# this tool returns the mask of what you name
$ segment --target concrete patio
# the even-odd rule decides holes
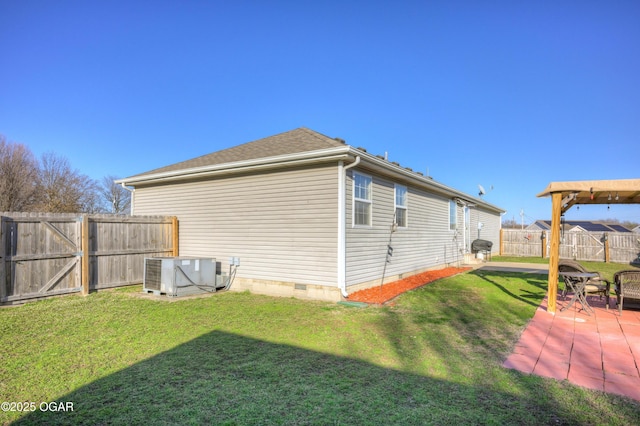
[[[611,298],[611,308],[606,310],[605,298],[589,296],[587,300],[595,313],[588,315],[578,302],[565,311],[561,310],[569,304],[570,294],[565,299],[559,295],[557,301],[558,312],[554,315],[547,312],[547,298],[544,299],[521,336],[512,353],[503,363],[504,367],[530,374],[562,380],[567,380],[575,385],[621,395],[640,401],[640,309],[625,306],[621,317],[618,313],[615,296]]]

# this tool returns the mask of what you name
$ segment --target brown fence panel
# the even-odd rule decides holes
[[[581,231],[577,232],[564,232],[561,237],[560,250],[560,258],[590,261],[605,261],[605,235],[601,232],[590,232]],[[534,230],[502,229],[502,255],[507,256],[530,257],[542,257],[542,242],[541,237],[542,231]],[[640,235],[636,233],[613,233],[605,233],[608,240],[610,262],[625,263],[638,262],[640,258]],[[545,231],[547,234],[545,255],[548,259],[550,238],[549,232]]]
[[[18,213],[8,217],[2,216],[2,248],[0,255],[4,271],[3,280],[0,284],[2,288],[0,301],[5,302],[42,297],[48,295],[76,292],[80,290],[80,260],[82,255],[80,247],[80,232],[81,218],[77,215],[57,214]]]
[[[173,251],[173,223],[171,217],[117,217],[106,215],[91,215],[89,221],[90,289],[99,289],[141,283],[143,278],[144,257],[172,256]]]
[[[603,237],[603,233],[579,232],[565,232],[561,238],[560,257],[580,260],[593,261],[605,261],[605,250]]]
[[[532,231],[512,229],[503,229],[503,239],[502,243],[503,255],[507,256],[528,257],[542,257],[542,246],[541,239],[542,231]]]
[[[608,236],[609,249],[611,262],[620,263],[629,263],[633,262],[640,263],[640,234],[636,233],[609,233]]]
[[[176,253],[174,228],[178,223],[173,217],[147,216],[95,215],[27,213],[13,213],[0,213],[0,303],[8,303],[49,296],[82,291],[82,264],[88,265],[88,289],[98,289],[140,283],[143,279],[144,257],[170,256]],[[88,250],[83,251],[82,242],[83,219],[88,222]]]

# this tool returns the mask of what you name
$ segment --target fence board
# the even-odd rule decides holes
[[[560,250],[560,258],[590,261],[605,261],[605,236],[602,232],[591,232],[580,231],[576,232],[565,232],[561,235]],[[542,257],[542,241],[541,237],[543,232],[547,233],[546,257],[549,258],[549,232],[536,230],[503,229],[501,233],[502,239],[501,243],[502,255],[507,256],[530,257]],[[619,263],[631,263],[640,261],[640,236],[636,233],[622,233],[612,232],[605,234],[608,239],[610,262]]]
[[[91,219],[92,238],[90,244],[90,268],[93,273],[90,280],[90,289],[100,289],[138,283],[142,282],[144,257],[171,256],[173,252],[172,228],[173,222],[172,217],[127,217],[120,221],[118,217],[99,216]]]
[[[16,213],[0,213],[0,302],[11,302],[81,291],[83,279],[87,281],[85,291],[133,284],[142,282],[144,257],[170,256],[175,252],[173,227],[176,222],[174,217],[149,216],[86,215],[87,231],[87,245],[83,248],[83,216],[71,214]]]
[[[75,291],[79,269],[78,259],[80,255],[77,250],[79,237],[77,215],[60,215],[25,213],[14,214],[10,217],[3,217],[1,230],[3,243],[0,255],[5,273],[0,284],[3,289],[1,301],[38,297],[54,292],[58,294]]]
[[[613,262],[617,262],[618,261],[612,259],[628,259],[632,262],[636,263],[640,263],[640,234],[634,233],[631,235],[626,235],[626,233],[608,233],[609,245],[609,250],[610,256]]]
[[[503,255],[509,256],[528,257],[538,257],[542,256],[541,236],[542,232],[540,231],[534,231],[503,229],[501,246],[503,251]]]

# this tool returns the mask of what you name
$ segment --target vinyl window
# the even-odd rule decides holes
[[[353,216],[353,222],[354,226],[371,226],[372,218],[372,178],[369,176],[354,172],[353,177],[353,194],[354,199]]]
[[[407,188],[404,186],[395,184],[395,222],[398,227],[408,227],[407,195]]]

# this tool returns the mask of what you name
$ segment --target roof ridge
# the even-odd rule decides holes
[[[333,141],[342,141],[342,139],[328,136],[323,133],[317,131],[304,126],[299,127],[290,131],[298,130],[301,130],[306,132],[316,137],[320,137],[332,140]]]
[[[219,164],[273,157],[338,147],[346,145],[342,140],[330,137],[306,127],[299,127],[294,129],[226,148],[142,173],[135,175],[136,177],[171,171],[185,170],[194,168],[211,166]]]

